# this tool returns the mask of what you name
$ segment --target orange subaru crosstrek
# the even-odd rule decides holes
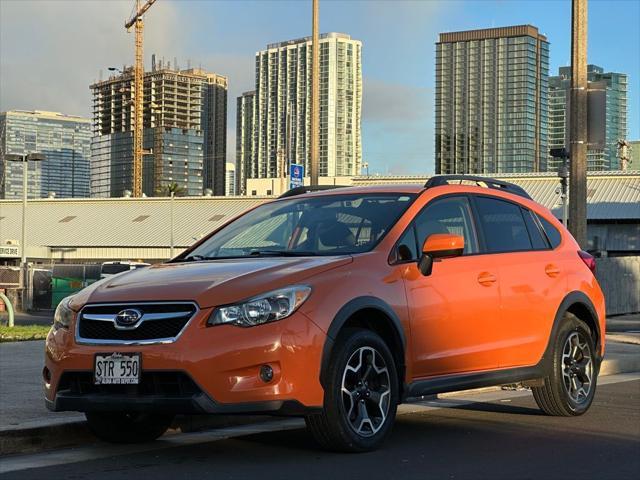
[[[56,310],[54,324],[47,338],[44,371],[46,404],[52,411],[85,411],[90,428],[100,438],[117,442],[147,441],[163,435],[176,414],[257,413],[304,416],[314,437],[326,448],[348,451],[365,451],[377,447],[390,432],[399,403],[422,395],[518,382],[530,387],[538,406],[549,415],[582,415],[592,403],[604,350],[605,300],[594,274],[595,263],[547,209],[534,202],[519,186],[483,177],[435,176],[424,187],[402,185],[328,189],[312,192],[305,188],[295,189],[232,220],[171,261],[109,277],[64,300]]]

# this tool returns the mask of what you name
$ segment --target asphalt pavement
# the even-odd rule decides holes
[[[583,416],[572,418],[547,417],[538,410],[529,392],[497,392],[452,398],[410,406],[402,412],[390,437],[380,451],[364,454],[340,454],[321,451],[297,419],[285,419],[278,425],[248,426],[216,432],[166,436],[160,441],[140,446],[114,446],[103,444],[18,457],[5,457],[0,470],[5,472],[3,479],[55,478],[80,480],[209,478],[224,479],[286,478],[311,480],[331,478],[404,479],[446,478],[537,479],[636,479],[640,473],[640,374],[603,377],[590,412]]]

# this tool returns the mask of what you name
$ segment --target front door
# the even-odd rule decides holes
[[[435,200],[426,206],[416,217],[412,226],[420,250],[426,236],[436,233],[450,233],[464,236],[465,247],[463,256],[435,261],[431,275],[423,277],[415,262],[405,264],[402,269],[411,321],[412,351],[415,378],[437,375],[492,369],[499,367],[494,354],[497,347],[495,331],[500,328],[499,305],[499,283],[498,266],[483,255],[479,255],[479,246],[469,202],[466,196],[453,196]]]

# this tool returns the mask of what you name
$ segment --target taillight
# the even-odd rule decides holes
[[[592,255],[587,252],[581,250],[577,252],[579,256],[588,268],[595,274],[596,268],[596,263],[595,259]]]

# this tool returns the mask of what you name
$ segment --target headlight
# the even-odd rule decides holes
[[[263,294],[242,302],[217,308],[212,313],[208,321],[208,325],[218,325],[229,324],[244,327],[249,327],[283,319],[291,315],[308,297],[312,290],[309,286],[298,285],[284,288]]]
[[[68,328],[73,318],[75,313],[69,306],[71,296],[70,296],[63,299],[58,305],[55,311],[54,318],[54,329],[64,328]]]

